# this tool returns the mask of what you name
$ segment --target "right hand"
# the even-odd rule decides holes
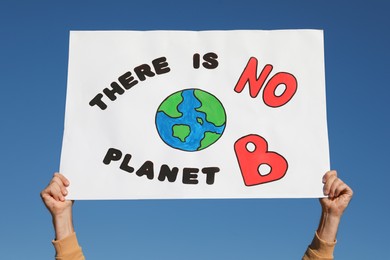
[[[323,178],[324,186],[324,194],[328,196],[328,197],[320,199],[321,206],[324,213],[334,216],[341,217],[341,216],[347,207],[353,196],[353,190],[339,178],[336,171],[330,171],[325,174]]]

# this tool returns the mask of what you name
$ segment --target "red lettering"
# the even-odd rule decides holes
[[[279,72],[270,78],[267,84],[265,85],[263,93],[263,100],[266,105],[274,108],[282,106],[288,103],[292,98],[295,94],[297,90],[297,81],[295,77],[291,74],[286,72]],[[257,66],[258,62],[256,58],[251,57],[248,62],[237,83],[234,89],[235,93],[236,92],[240,94],[248,82],[250,96],[253,98],[257,97],[265,82],[268,78],[273,68],[273,66],[269,64],[265,65],[261,72],[257,78]],[[276,94],[276,89],[283,84],[285,87],[284,91],[279,95]]]
[[[263,69],[258,78],[257,77],[257,66],[258,62],[256,58],[252,57],[251,57],[248,62],[235,87],[235,92],[240,93],[241,93],[247,82],[249,85],[250,96],[253,98],[257,97],[257,96],[261,89],[265,81],[269,75],[272,70],[272,65],[266,65]]]
[[[265,104],[271,107],[279,107],[284,105],[289,102],[297,91],[297,81],[295,77],[291,74],[285,72],[281,72],[274,75],[269,81],[264,89],[263,94],[263,100]],[[283,84],[285,85],[285,89],[282,94],[276,96],[275,92],[278,86]]]
[[[234,148],[243,179],[246,186],[250,186],[257,185],[279,180],[279,179],[283,178],[287,171],[288,167],[288,163],[284,157],[276,152],[268,151],[268,144],[265,139],[258,135],[251,134],[238,139],[235,143]],[[259,171],[259,167],[264,164],[270,166],[270,171],[264,174]],[[253,149],[249,149],[247,145],[254,145]]]

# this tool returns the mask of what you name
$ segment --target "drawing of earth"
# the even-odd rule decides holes
[[[190,152],[203,150],[216,142],[223,134],[226,124],[226,115],[224,107],[216,97],[205,91],[198,89],[186,89],[174,93],[167,97],[160,105],[157,110],[155,123],[159,135],[164,142],[171,147],[177,149]]]

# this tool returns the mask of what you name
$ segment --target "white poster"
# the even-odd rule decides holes
[[[60,170],[71,182],[68,199],[163,199],[204,198],[286,198],[323,197],[321,177],[329,168],[329,153],[327,131],[324,64],[323,32],[319,30],[277,30],[273,31],[244,30],[240,31],[71,31],[70,36],[69,65],[64,134]]]

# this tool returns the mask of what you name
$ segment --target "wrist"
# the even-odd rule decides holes
[[[72,213],[70,209],[59,214],[53,215],[53,224],[55,231],[55,238],[56,240],[60,240],[74,233],[74,230],[72,218]]]
[[[337,214],[333,214],[329,212],[324,212],[323,210],[321,217],[320,223],[317,232],[319,238],[327,242],[335,242],[336,240],[337,232],[339,224],[341,219],[341,215]]]

